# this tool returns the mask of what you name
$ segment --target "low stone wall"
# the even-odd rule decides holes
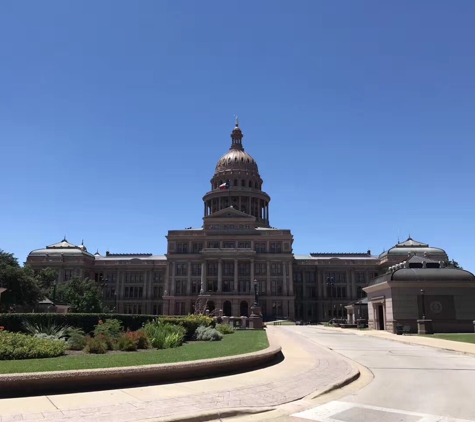
[[[257,352],[234,356],[177,363],[96,369],[88,370],[54,371],[46,372],[0,375],[0,397],[13,397],[62,393],[77,391],[86,391],[165,383],[188,380],[204,377],[208,378],[229,373],[242,372],[269,364],[276,361],[281,352],[280,345],[271,344],[268,348]]]

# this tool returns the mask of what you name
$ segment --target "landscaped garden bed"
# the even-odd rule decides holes
[[[97,320],[92,332],[86,334],[82,328],[54,324],[54,320],[47,321],[42,319],[42,323],[34,323],[26,317],[20,326],[23,333],[7,331],[0,325],[0,374],[107,368],[182,362],[230,356],[254,352],[269,347],[265,330],[240,330],[236,332],[228,325],[217,325],[209,316],[191,316],[183,318],[175,318],[169,317],[152,320],[142,323],[142,327],[134,331],[123,327],[122,321],[114,319]]]

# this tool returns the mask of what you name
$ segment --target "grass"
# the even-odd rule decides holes
[[[471,343],[475,344],[475,333],[458,334],[454,333],[455,334],[443,334],[423,335],[426,337],[436,338],[439,339],[455,341],[462,342]]]
[[[64,356],[55,358],[3,361],[0,364],[0,374],[57,371],[67,370],[90,369],[145,365],[191,361],[197,360],[230,356],[254,352],[267,348],[268,344],[267,336],[264,330],[249,331],[237,331],[233,334],[224,336],[223,340],[217,342],[195,343],[191,342],[175,349],[153,350],[145,352],[131,352],[119,354],[91,355],[93,354]]]

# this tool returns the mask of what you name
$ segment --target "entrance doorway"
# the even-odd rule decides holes
[[[384,312],[383,307],[382,305],[378,305],[378,311],[377,309],[378,315],[378,328],[379,330],[383,330],[385,329],[384,324]]]
[[[242,301],[240,304],[240,316],[248,316],[248,303],[246,301]]]
[[[232,316],[232,305],[230,301],[225,301],[223,305],[223,311],[224,315],[229,317]]]

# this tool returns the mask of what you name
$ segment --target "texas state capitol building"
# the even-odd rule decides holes
[[[258,282],[263,317],[284,317],[317,321],[324,321],[347,312],[343,306],[366,296],[363,290],[373,278],[386,272],[387,268],[406,259],[412,254],[443,261],[448,257],[443,250],[415,241],[410,238],[378,256],[372,255],[370,251],[363,253],[314,253],[299,255],[293,253],[293,238],[291,230],[270,227],[270,196],[262,190],[263,184],[256,161],[245,151],[242,143],[243,135],[237,122],[231,134],[231,148],[217,163],[209,191],[203,197],[203,227],[168,231],[166,256],[143,253],[133,254],[99,253],[91,254],[84,245],[77,246],[64,239],[60,242],[31,252],[26,261],[36,270],[47,267],[58,269],[59,282],[67,282],[72,276],[89,277],[103,283],[105,301],[119,313],[187,315],[193,311],[202,283],[209,298],[209,309],[222,309],[224,314],[230,316],[247,316],[254,299],[254,279]],[[327,280],[334,281],[330,286]]]

